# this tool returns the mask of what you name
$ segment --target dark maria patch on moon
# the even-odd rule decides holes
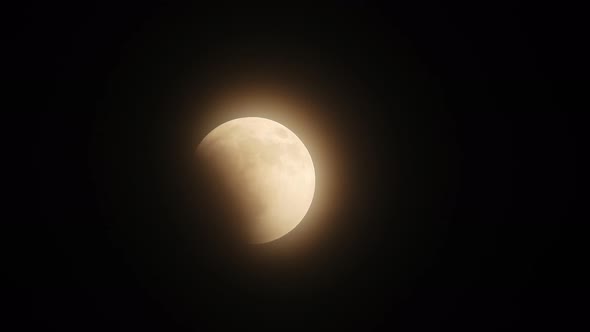
[[[275,128],[275,133],[281,138],[285,139],[288,138],[288,132],[283,128],[277,128],[276,130]]]

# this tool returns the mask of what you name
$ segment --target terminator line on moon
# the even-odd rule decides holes
[[[315,188],[315,172],[311,156],[301,140],[286,127],[272,120],[256,117],[244,117],[225,122],[210,132],[201,142],[197,148],[197,154],[204,162],[211,163],[222,178],[223,184],[229,188],[239,205],[245,207],[244,219],[239,221],[245,223],[242,228],[246,230],[246,238],[248,243],[266,243],[280,238],[295,228],[305,216],[313,199]]]

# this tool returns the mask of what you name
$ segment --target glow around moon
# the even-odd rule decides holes
[[[246,117],[232,120],[217,127],[204,138],[197,148],[197,153],[201,160],[213,164],[220,177],[218,185],[228,187],[233,197],[229,200],[242,208],[242,227],[245,231],[249,243],[263,243],[275,240],[283,236],[295,228],[305,216],[313,199],[315,188],[315,170],[310,154],[300,139],[286,127],[272,120],[256,117]]]

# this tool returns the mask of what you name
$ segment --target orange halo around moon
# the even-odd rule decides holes
[[[207,192],[213,189],[214,195],[205,194],[211,205],[196,207],[213,213],[207,215],[209,220],[224,229],[221,233],[230,234],[236,240],[247,238],[245,242],[272,244],[272,255],[283,253],[302,252],[315,247],[330,237],[339,236],[333,231],[341,205],[350,206],[346,176],[351,164],[346,158],[339,126],[342,122],[334,121],[337,110],[353,107],[353,104],[342,104],[325,96],[309,95],[307,91],[282,84],[265,84],[248,80],[247,84],[227,84],[200,91],[196,94],[187,96],[184,103],[187,117],[184,121],[187,125],[190,133],[189,141],[198,161],[198,168],[213,172],[215,176],[207,176],[202,188]],[[298,210],[298,214],[292,211],[292,221],[277,222],[275,226],[255,227],[252,215],[260,208],[262,195],[248,195],[249,190],[256,187],[244,187],[230,184],[247,180],[234,179],[241,166],[236,166],[222,160],[238,161],[242,153],[221,148],[211,150],[207,158],[202,158],[206,154],[203,143],[218,135],[223,141],[223,135],[214,133],[218,127],[222,129],[224,125],[245,118],[260,118],[287,130],[302,144],[312,166],[314,179],[311,194],[312,199],[307,207],[286,206],[285,211]],[[271,227],[278,228],[272,236]],[[260,225],[264,225],[262,219],[258,217]]]

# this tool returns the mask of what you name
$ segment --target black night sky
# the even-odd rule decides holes
[[[182,4],[143,2],[78,2],[28,7],[26,33],[40,43],[23,45],[34,77],[48,96],[39,100],[40,127],[36,161],[39,172],[39,219],[29,224],[36,234],[29,239],[33,270],[27,279],[25,326],[32,323],[37,331],[176,331],[257,329],[455,331],[527,330],[542,327],[568,331],[582,312],[573,280],[581,257],[579,243],[565,236],[583,220],[573,211],[578,195],[580,121],[573,114],[579,107],[566,106],[562,87],[573,66],[567,55],[573,35],[568,34],[557,9],[515,2],[507,6],[404,1],[379,6],[363,1],[346,1],[305,6],[297,2],[270,5],[207,5],[198,1]],[[287,239],[316,234],[297,249],[272,243],[250,252],[214,231],[209,223],[224,210],[224,200],[201,192],[211,181],[191,173],[195,129],[210,126],[205,101],[235,86],[263,83],[321,106],[305,114],[306,128],[322,128],[333,149],[333,176],[340,187],[320,228],[295,230]]]

